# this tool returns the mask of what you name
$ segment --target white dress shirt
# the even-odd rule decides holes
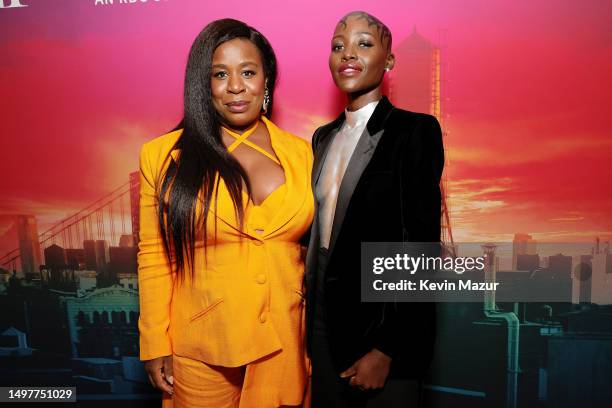
[[[351,112],[345,109],[345,120],[330,145],[318,180],[315,189],[315,193],[318,204],[319,220],[320,246],[324,248],[329,248],[332,228],[340,186],[351,157],[360,138],[368,122],[378,103],[376,100],[355,111]]]

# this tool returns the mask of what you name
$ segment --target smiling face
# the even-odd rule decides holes
[[[213,55],[212,66],[211,89],[213,105],[220,117],[223,125],[235,129],[243,129],[248,127],[258,119],[261,113],[265,88],[265,77],[260,52],[252,42],[246,39],[237,38],[223,43],[216,48]]]
[[[330,70],[335,83],[340,89],[351,97],[362,95],[374,91],[380,93],[380,87],[383,77],[386,68],[391,69],[394,63],[394,56],[390,51],[388,45],[389,38],[382,32],[383,28],[364,15],[358,14],[354,15],[350,14],[337,25],[333,35],[329,63]]]

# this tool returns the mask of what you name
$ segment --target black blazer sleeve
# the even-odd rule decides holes
[[[415,126],[412,135],[405,138],[401,157],[399,185],[402,203],[402,225],[405,240],[413,242],[439,242],[441,230],[441,202],[440,181],[444,163],[444,154],[441,129],[435,117],[428,115],[420,115],[418,122]],[[392,364],[392,372],[394,366],[412,373],[414,377],[420,376],[429,366],[435,339],[435,305],[431,303],[398,303],[383,304],[383,317],[375,338],[375,347],[395,360],[396,364]]]
[[[439,242],[441,231],[441,199],[440,182],[444,164],[444,153],[441,128],[436,118],[430,115],[422,115],[415,128],[414,135],[408,148],[412,149],[413,160],[402,160],[400,168],[402,197],[402,216],[404,220],[410,220],[410,225],[403,223],[402,227],[407,230],[405,236],[406,240],[412,242]],[[406,152],[402,157],[407,157]]]

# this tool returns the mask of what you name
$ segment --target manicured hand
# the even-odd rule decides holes
[[[378,389],[384,387],[390,369],[391,358],[377,349],[374,349],[358,360],[349,368],[339,375],[342,378],[350,377],[349,384],[362,390],[367,390]]]
[[[171,395],[173,394],[173,376],[172,355],[145,361],[144,366],[146,372],[152,385],[156,388],[161,390]]]

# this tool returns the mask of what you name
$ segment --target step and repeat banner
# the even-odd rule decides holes
[[[335,25],[346,13],[362,9],[381,19],[392,31],[396,67],[385,76],[384,92],[399,108],[436,115],[443,128],[445,151],[443,236],[454,272],[462,255],[483,259],[481,270],[457,277],[457,288],[475,288],[466,302],[452,297],[439,299],[438,340],[432,371],[422,388],[431,406],[523,407],[604,406],[611,403],[612,341],[612,257],[608,243],[612,237],[611,158],[609,84],[612,79],[612,7],[597,0],[520,2],[467,0],[312,1],[88,0],[0,0],[0,332],[0,387],[67,387],[62,393],[83,403],[102,400],[124,401],[128,404],[157,404],[161,396],[151,387],[138,356],[138,153],[142,144],[175,128],[182,117],[183,84],[188,51],[197,34],[211,21],[228,17],[243,21],[267,36],[277,56],[279,73],[272,121],[309,142],[315,129],[337,117],[347,103],[332,81],[328,62]],[[387,300],[409,286],[400,274],[401,248],[385,257],[373,253],[364,274],[366,301]],[[494,280],[512,282],[523,296],[486,297]],[[449,282],[444,278],[430,288],[448,290]],[[412,294],[404,292],[400,297],[410,302]]]

